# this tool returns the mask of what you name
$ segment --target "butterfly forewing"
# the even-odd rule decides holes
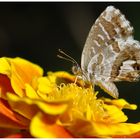
[[[105,10],[99,17],[93,25],[90,31],[88,36],[82,53],[81,62],[81,67],[86,70],[91,59],[94,55],[101,51],[102,53],[103,51],[103,50],[111,44],[113,44],[112,49],[113,47],[116,52],[120,49],[118,48],[117,47],[117,40],[116,42],[116,46],[114,41],[116,38],[120,38],[120,39],[124,38],[124,39],[133,34],[133,28],[130,26],[129,21],[127,21],[125,17],[121,13],[118,9],[116,9],[112,6],[110,6],[105,9]]]
[[[87,38],[82,54],[81,61],[81,66],[83,73],[88,76],[86,76],[89,81],[93,82],[103,88],[103,89],[114,97],[118,97],[118,92],[116,87],[113,82],[116,81],[135,81],[139,75],[139,71],[134,68],[134,66],[139,66],[140,54],[140,46],[138,41],[134,40],[132,35],[133,31],[133,28],[123,14],[117,9],[112,6],[108,6],[103,12],[96,21],[94,25],[92,27]],[[133,60],[133,63],[127,61],[129,60]]]

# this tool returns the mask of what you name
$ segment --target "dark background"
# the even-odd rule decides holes
[[[135,31],[135,39],[140,40],[140,3],[126,3],[121,2],[117,3],[97,2],[89,2],[85,3],[81,2],[77,2],[71,3],[63,2],[55,3],[57,2],[36,3],[38,2],[30,3],[11,3],[0,3],[0,57],[4,56],[11,57],[15,57],[17,56],[25,58],[33,62],[38,64],[45,69],[45,75],[47,71],[52,71],[65,70],[69,72],[71,71],[71,63],[67,62],[56,57],[59,48],[60,48],[73,57],[80,64],[81,54],[85,40],[92,25],[96,19],[105,8],[110,5],[114,5],[115,7],[120,9],[126,16],[134,27]],[[140,121],[140,86],[140,82],[136,83],[121,82],[117,84],[120,94],[120,98],[122,97],[128,100],[129,102],[138,104],[138,111],[125,111],[130,117],[129,121],[134,122]]]

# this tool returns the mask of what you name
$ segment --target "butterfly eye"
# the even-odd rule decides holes
[[[75,65],[72,67],[72,71],[74,75],[81,75],[82,74],[81,69],[78,65]]]

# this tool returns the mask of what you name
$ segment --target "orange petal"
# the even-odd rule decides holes
[[[15,112],[12,111],[8,105],[7,102],[1,99],[0,102],[0,125],[1,127],[14,128],[19,128],[24,129],[22,128],[27,128],[29,123],[29,120],[26,119]]]
[[[53,103],[40,100],[33,99],[27,98],[25,97],[21,98],[15,95],[8,93],[7,95],[8,101],[13,110],[17,112],[25,117],[29,119],[33,119],[32,118],[38,111],[42,111],[46,113],[46,114],[55,115],[62,114],[65,110],[66,112],[67,106],[68,108],[68,103],[66,102],[61,102],[55,103],[55,102]]]
[[[130,136],[129,138],[140,138],[140,131],[139,131],[135,133]]]
[[[21,98],[15,95],[13,95],[9,93],[7,95],[8,101],[12,109],[13,110],[17,112],[21,115],[24,116],[24,117],[30,119],[28,120],[32,119],[32,118],[39,110],[37,106],[34,102],[35,100],[32,101],[31,99],[25,97]]]
[[[31,134],[35,137],[42,138],[72,138],[72,135],[63,127],[54,123],[55,124],[50,123],[49,120],[46,116],[47,115],[41,114],[43,113],[38,113],[32,120],[30,127]]]

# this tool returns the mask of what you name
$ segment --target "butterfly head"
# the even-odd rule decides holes
[[[59,48],[58,52],[59,50],[60,55],[57,55],[59,58],[64,59],[73,63],[72,70],[73,74],[77,76],[82,76],[82,70],[79,64],[70,56],[61,50]]]
[[[72,71],[74,75],[82,76],[80,75],[82,75],[82,71],[80,66],[78,64],[74,64],[72,67]]]

